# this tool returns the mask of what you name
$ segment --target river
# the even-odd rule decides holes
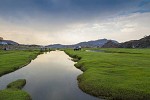
[[[6,88],[6,85],[13,81],[17,80],[18,79],[26,79],[27,83],[23,89],[24,90],[28,92],[31,96],[33,100],[99,100],[98,98],[91,96],[83,92],[78,88],[77,77],[79,75],[83,73],[78,69],[74,67],[74,62],[70,60],[72,59],[62,51],[52,51],[47,53],[39,55],[36,59],[31,61],[31,63],[24,67],[16,71],[0,77],[0,89],[2,89]]]

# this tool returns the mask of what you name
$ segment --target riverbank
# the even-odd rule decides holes
[[[41,52],[38,51],[40,50],[18,50],[8,51],[4,51],[0,50],[0,76],[1,76],[14,71],[25,66],[31,62],[31,60],[35,59]]]
[[[25,86],[26,82],[26,80],[24,79],[19,79],[7,85],[7,88],[3,90],[0,90],[0,100],[32,100],[29,94],[26,92],[22,90],[21,89]]]
[[[8,73],[12,72],[25,66],[31,62],[31,60],[35,59],[41,52],[38,51],[40,50],[14,50],[12,51],[0,51],[0,76],[4,75]],[[31,100],[30,96],[27,92],[20,90],[22,88],[18,89],[6,88],[8,89],[2,90],[0,92],[0,100]],[[17,86],[20,81],[18,81],[13,83],[13,86]]]
[[[150,98],[150,86],[149,88],[150,82],[150,78],[149,80],[150,74],[150,65],[149,67],[150,62],[149,57],[150,59],[150,49],[101,49],[107,52],[87,52],[84,50],[80,51],[66,50],[65,51],[69,56],[73,57],[75,61],[79,61],[74,65],[78,68],[81,69],[84,73],[79,76],[78,77],[79,84],[79,88],[83,90],[85,92],[98,97],[102,97],[106,99],[115,100],[149,100]]]

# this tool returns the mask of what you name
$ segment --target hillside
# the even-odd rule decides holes
[[[0,45],[18,45],[20,44],[11,40],[4,40],[1,36],[0,38]]]
[[[46,46],[46,47],[51,48],[72,48],[77,46],[86,47],[90,47],[88,48],[95,47],[101,47],[109,41],[111,41],[115,43],[119,43],[118,42],[114,40],[103,39],[100,39],[96,40],[84,42],[81,42],[73,45],[69,45],[55,44]]]
[[[18,45],[20,44],[11,40],[2,40],[1,38],[0,43],[0,45]]]
[[[39,49],[43,46],[39,45],[28,45],[20,44],[11,40],[3,40],[2,36],[1,38],[0,36],[0,50],[27,50],[31,49],[29,50],[34,49]]]
[[[149,36],[145,36],[144,38],[137,40],[133,40],[122,43],[119,44],[119,47],[122,48],[150,48],[150,34]]]
[[[119,44],[119,43],[111,41],[109,41],[103,45],[102,48],[118,48]]]

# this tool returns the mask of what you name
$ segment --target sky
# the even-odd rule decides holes
[[[74,44],[83,41],[95,40],[104,38],[109,39],[117,40],[119,42],[123,42],[136,39],[139,39],[147,35],[150,35],[150,0],[0,0],[0,36],[7,40],[13,40],[19,43],[24,44],[37,44],[42,45],[57,44]]]

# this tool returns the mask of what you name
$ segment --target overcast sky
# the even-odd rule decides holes
[[[86,41],[100,39],[104,38],[118,40],[116,41],[122,42],[127,41],[133,39],[140,39],[146,35],[150,35],[150,0],[0,0],[0,37],[3,37],[4,39],[13,40],[20,43],[25,44],[40,44],[44,45],[57,43],[66,44],[72,44],[77,43],[82,41]]]

